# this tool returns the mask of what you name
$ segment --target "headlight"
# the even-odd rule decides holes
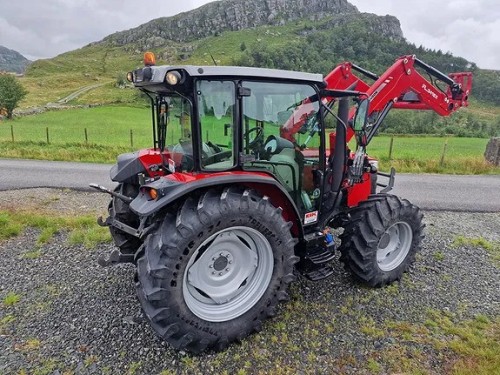
[[[178,84],[181,80],[182,76],[181,75],[178,71],[171,71],[167,72],[165,79],[167,83],[173,86]]]
[[[128,72],[127,75],[127,81],[132,82],[133,82],[133,72]]]

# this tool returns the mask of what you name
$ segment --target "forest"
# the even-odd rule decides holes
[[[303,71],[328,74],[337,63],[349,61],[379,75],[393,64],[395,57],[407,54],[415,54],[420,59],[445,73],[464,71],[473,71],[474,77],[472,100],[482,102],[489,106],[500,106],[500,72],[479,69],[476,65],[463,58],[409,43],[405,40],[391,40],[384,36],[371,32],[363,21],[359,19],[341,27],[330,27],[325,31],[319,30],[314,26],[306,26],[300,32],[306,35],[305,44],[302,39],[290,42],[287,46],[269,46],[265,44],[257,43],[249,47],[242,43],[241,48],[244,54],[233,60],[234,65],[262,67]],[[474,113],[460,111],[449,117],[440,117],[432,112],[392,111],[385,122],[381,132],[399,134],[420,134],[451,135],[463,137],[488,137],[500,135],[500,117],[485,119],[481,118]]]

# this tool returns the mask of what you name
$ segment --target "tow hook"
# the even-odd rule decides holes
[[[106,258],[106,254],[100,254],[97,260],[98,264],[102,267],[106,267],[121,263],[134,263],[134,254],[123,254],[118,250],[113,250]]]
[[[101,192],[106,193],[119,199],[127,203],[130,203],[135,199],[124,195],[110,190],[103,186],[99,185],[95,183],[90,183],[89,186]]]

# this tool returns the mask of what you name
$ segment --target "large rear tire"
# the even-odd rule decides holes
[[[344,233],[340,236],[341,242],[340,251],[342,255],[340,259],[356,279],[371,286],[379,287],[400,279],[414,261],[416,253],[420,251],[424,225],[422,221],[423,216],[419,209],[408,201],[392,195],[380,194],[370,196],[368,200],[361,203],[349,212],[351,219],[344,228]]]
[[[168,212],[159,228],[148,236],[137,263],[137,292],[143,309],[155,332],[175,348],[197,353],[209,348],[222,351],[232,341],[240,340],[255,331],[259,331],[265,319],[274,315],[277,303],[288,299],[287,289],[290,282],[294,280],[293,267],[298,258],[294,256],[295,241],[290,232],[291,223],[285,222],[279,209],[272,205],[267,198],[258,196],[255,192],[232,187],[221,191],[210,190],[197,199],[188,198],[175,215]]]
[[[139,217],[132,212],[129,207],[129,204],[116,197],[113,197],[108,208],[109,216],[116,219],[121,222],[135,228],[139,227]],[[136,237],[112,226],[109,226],[110,232],[115,244],[120,250],[121,254],[135,254],[138,249],[142,245],[142,241]],[[139,186],[137,185],[122,183],[116,187],[115,191],[123,195],[134,198],[139,194]]]

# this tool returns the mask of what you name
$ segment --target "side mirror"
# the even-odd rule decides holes
[[[364,131],[368,116],[368,110],[370,102],[369,99],[364,99],[359,102],[359,103],[354,119],[354,128],[355,132]]]

